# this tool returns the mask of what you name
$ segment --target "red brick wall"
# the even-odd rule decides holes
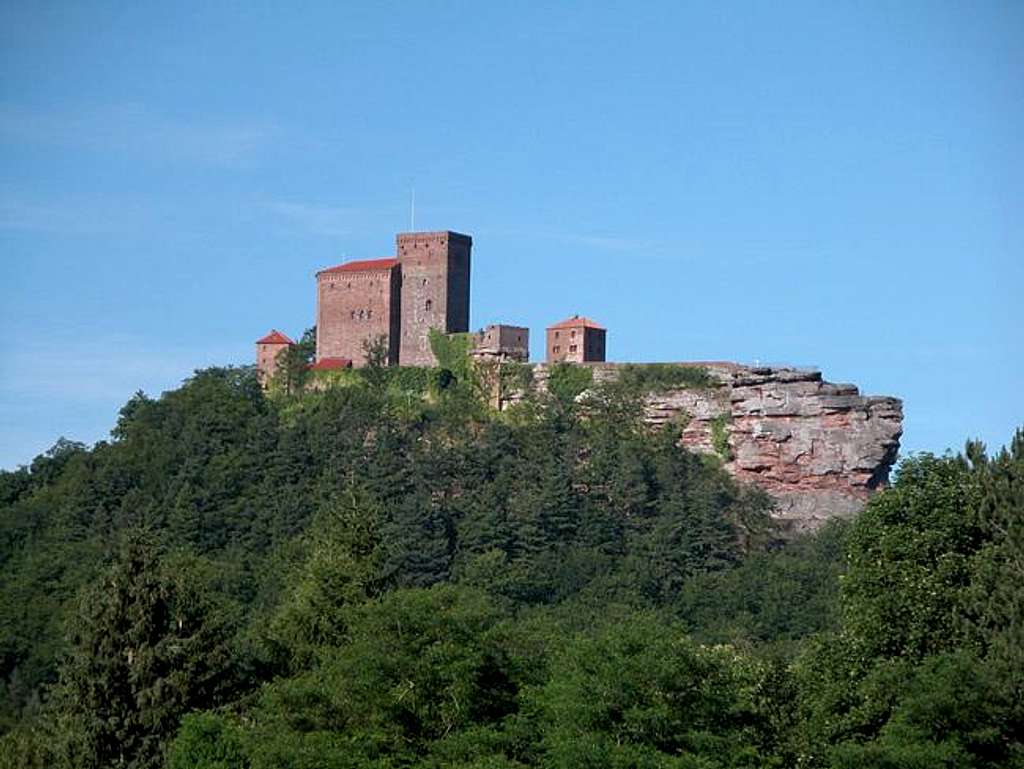
[[[287,344],[256,344],[256,354],[257,376],[258,380],[262,386],[266,387],[269,381],[276,374],[276,359],[279,354],[288,348]]]
[[[397,255],[401,263],[401,340],[399,350],[399,361],[402,366],[434,365],[435,361],[429,347],[428,332],[432,327],[446,333],[469,331],[469,301],[471,237],[447,231],[426,233],[404,233],[397,236]]]
[[[397,267],[388,269],[372,269],[356,271],[324,272],[318,274],[317,329],[317,360],[324,358],[349,358],[357,368],[366,364],[363,343],[384,336],[389,346],[389,365],[397,362],[399,337],[398,330],[399,295],[400,285],[399,271]]]
[[[546,362],[604,362],[606,358],[606,330],[586,327],[582,324],[578,326],[553,328],[547,328],[546,343]]]

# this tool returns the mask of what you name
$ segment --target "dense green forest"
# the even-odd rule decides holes
[[[718,767],[1024,767],[1024,431],[994,457],[970,442],[961,456],[919,456],[903,461],[891,488],[877,495],[856,519],[782,545],[772,527],[768,497],[734,483],[716,460],[678,448],[679,424],[651,433],[640,421],[641,378],[596,388],[570,366],[552,378],[552,393],[494,414],[456,346],[439,352],[439,370],[370,368],[341,374],[317,390],[303,389],[300,359],[266,395],[249,369],[207,369],[157,399],[138,393],[125,404],[110,440],[89,448],[65,440],[21,470],[0,473],[0,767],[274,768],[353,767],[585,767],[711,769]],[[700,375],[685,371],[672,385],[702,386]]]

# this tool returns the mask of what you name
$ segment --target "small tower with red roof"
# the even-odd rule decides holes
[[[606,329],[589,318],[574,315],[573,317],[555,324],[547,328],[546,343],[546,359],[548,363],[561,362],[583,363],[588,362],[604,362],[606,358]]]
[[[272,329],[270,333],[256,341],[256,355],[257,377],[262,387],[266,388],[277,371],[277,359],[280,354],[294,344],[293,340],[276,329]]]

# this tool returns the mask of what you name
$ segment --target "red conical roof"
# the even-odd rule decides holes
[[[270,333],[257,341],[256,344],[287,345],[292,345],[295,343],[290,338],[273,328]]]

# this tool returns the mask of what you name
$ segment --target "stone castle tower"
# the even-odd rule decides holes
[[[470,253],[473,240],[468,236],[448,231],[440,232],[398,234],[396,241],[398,260],[401,266],[401,324],[398,363],[404,366],[422,366],[435,364],[427,338],[431,328],[447,333],[468,332],[469,326]]]
[[[428,339],[430,328],[446,333],[465,332],[469,330],[469,306],[471,237],[450,231],[399,234],[396,239],[397,257],[349,262],[317,272],[317,366],[329,368],[366,365],[366,346],[383,339],[387,365],[426,366],[435,364]]]

